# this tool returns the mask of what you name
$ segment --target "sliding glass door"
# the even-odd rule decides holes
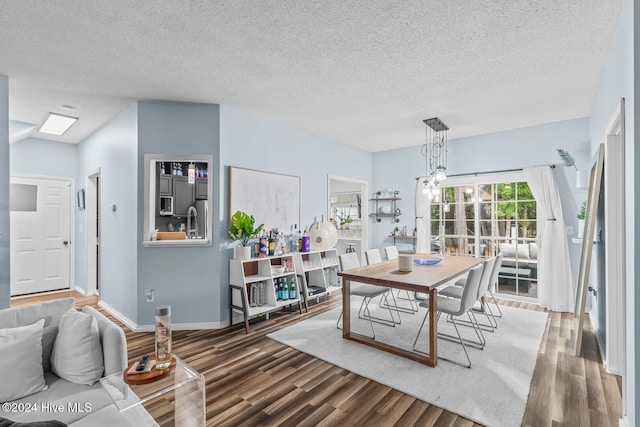
[[[431,251],[457,255],[487,257],[503,253],[504,259],[499,275],[497,293],[537,299],[537,244],[536,202],[526,182],[522,181],[485,183],[477,180],[473,183],[444,187],[439,202],[431,202]]]

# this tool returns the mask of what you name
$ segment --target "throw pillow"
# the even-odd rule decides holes
[[[59,326],[51,357],[51,364],[52,372],[66,380],[78,384],[92,385],[100,379],[104,370],[103,352],[97,322],[95,318],[89,314],[83,313],[72,308],[62,316]]]
[[[33,324],[9,329],[0,329],[0,376],[2,383],[0,390],[0,403],[19,399],[46,389],[42,361],[42,337],[45,320],[41,319]]]

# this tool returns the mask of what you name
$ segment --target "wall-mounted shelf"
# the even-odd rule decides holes
[[[401,213],[397,206],[397,201],[402,200],[399,196],[399,191],[394,191],[394,197],[380,197],[382,194],[381,190],[375,193],[376,197],[370,199],[370,201],[374,202],[374,212],[370,213],[369,216],[375,218],[376,222],[381,222],[383,218],[391,218],[393,222],[400,222],[398,217]],[[381,212],[384,206],[388,206],[390,211],[388,212]]]
[[[397,246],[397,240],[407,240],[411,241],[406,243],[408,243],[412,246],[412,250],[399,250],[399,252],[404,253],[415,253],[416,240],[416,236],[412,235],[391,234],[386,237],[391,238],[392,238],[394,246]],[[396,230],[397,232],[397,228],[396,226]]]

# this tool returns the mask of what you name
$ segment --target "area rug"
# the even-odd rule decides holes
[[[337,308],[268,335],[272,339],[303,352],[482,424],[496,427],[505,426],[509,427],[521,425],[528,397],[533,372],[548,316],[544,313],[510,307],[501,307],[505,317],[498,319],[499,327],[495,332],[485,332],[486,344],[484,351],[467,347],[472,364],[470,369],[440,360],[436,368],[431,368],[410,360],[374,349],[342,338],[342,331],[335,327],[341,309]],[[422,309],[415,315],[401,313],[401,325],[390,327],[374,323],[376,339],[404,348],[411,348],[426,310]],[[439,355],[462,362],[466,362],[462,347],[458,344],[439,339],[438,344]],[[352,304],[352,331],[371,336],[370,323],[357,318],[358,305],[355,300]],[[455,333],[454,328],[442,317],[438,324],[439,332]],[[424,328],[418,342],[418,350],[428,351],[427,333]],[[475,336],[471,328],[461,327],[461,335],[472,340]],[[377,306],[372,313],[379,316],[390,315]]]

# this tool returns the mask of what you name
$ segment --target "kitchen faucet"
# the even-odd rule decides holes
[[[195,207],[194,206],[190,206],[187,213],[187,238],[192,239],[197,237],[197,229],[198,231],[197,222],[197,211]],[[192,228],[191,217],[192,212],[193,213],[194,223],[194,228]]]

